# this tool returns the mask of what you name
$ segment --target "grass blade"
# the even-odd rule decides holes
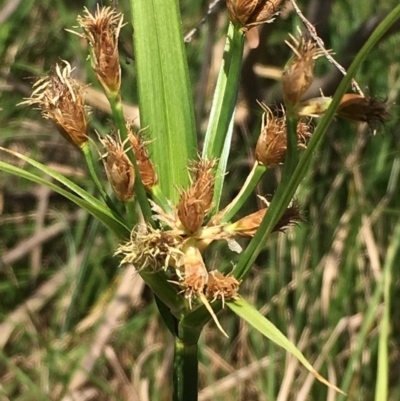
[[[171,201],[176,202],[178,197],[175,187],[186,187],[189,182],[187,167],[188,160],[196,159],[197,149],[193,105],[184,46],[177,0],[131,0],[132,19],[134,30],[135,59],[138,78],[138,85],[141,123],[143,128],[147,127],[150,139],[154,139],[150,145],[150,150],[160,181],[160,185],[163,192]]]
[[[247,322],[266,337],[293,355],[320,381],[329,387],[334,389],[339,392],[343,393],[340,389],[330,383],[319,374],[312,366],[304,356],[290,340],[286,338],[282,332],[251,305],[242,298],[236,300],[227,302],[227,306],[236,314]]]

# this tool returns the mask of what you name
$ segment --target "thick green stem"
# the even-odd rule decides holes
[[[173,373],[173,401],[197,401],[198,397],[198,343],[188,345],[177,337],[175,340]]]

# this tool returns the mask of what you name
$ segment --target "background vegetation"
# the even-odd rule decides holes
[[[101,225],[67,201],[43,187],[0,173],[0,394],[1,400],[68,400],[67,390],[79,390],[79,400],[169,400],[171,368],[173,341],[159,318],[150,293],[133,270],[122,271],[112,256],[117,242]],[[400,241],[393,233],[399,214],[400,138],[398,108],[400,81],[398,23],[373,51],[355,78],[364,91],[391,104],[391,119],[375,132],[369,127],[338,120],[333,123],[297,195],[306,220],[284,234],[273,234],[254,267],[251,278],[241,287],[241,294],[255,305],[296,344],[319,371],[342,389],[345,384],[351,400],[381,400],[375,396],[379,331],[383,308],[382,299],[374,297],[388,252]],[[22,3],[6,1],[0,10],[0,145],[24,153],[49,165],[86,187],[91,185],[80,153],[70,146],[40,116],[38,111],[15,105],[31,93],[31,78],[42,75],[62,58],[76,67],[75,78],[90,84],[86,98],[92,107],[92,126],[100,132],[108,130],[109,110],[87,61],[86,43],[64,30],[76,25],[76,16],[83,13],[81,1],[26,0]],[[266,340],[226,310],[218,317],[231,338],[225,339],[212,322],[207,327],[201,339],[200,400],[332,400],[341,398],[313,379],[295,360]],[[288,6],[277,21],[260,29],[260,44],[257,49],[246,48],[232,153],[229,162],[228,190],[224,202],[237,193],[250,168],[259,128],[260,111],[256,99],[271,105],[281,102],[279,75],[291,53],[284,42],[301,22]],[[397,1],[348,0],[309,1],[298,2],[329,48],[333,48],[340,63],[347,67],[381,16],[397,5]],[[196,108],[199,140],[203,137],[224,44],[227,16],[223,0],[186,46]],[[390,400],[400,399],[400,317],[396,306],[400,299],[400,285],[396,274],[400,260],[398,255],[393,262],[393,278],[390,290],[391,301],[389,355]],[[125,111],[132,119],[138,116],[131,28],[129,22],[122,30],[120,47],[123,73],[123,99],[128,102]],[[320,86],[326,96],[333,93],[341,77],[328,62],[318,62],[318,78],[309,95],[318,94]],[[190,31],[207,12],[209,2],[196,0],[180,0],[185,33]],[[258,191],[263,195],[273,194],[279,169],[268,173]],[[225,249],[210,249],[215,265],[232,262]],[[127,2],[121,0],[119,6],[128,22],[130,15]],[[256,210],[256,197],[249,204],[248,212]],[[86,0],[85,6],[92,10],[96,3]],[[84,367],[91,372],[85,375],[79,367]]]

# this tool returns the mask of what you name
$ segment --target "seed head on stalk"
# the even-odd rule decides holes
[[[104,165],[107,176],[113,190],[117,198],[122,202],[126,202],[132,198],[134,194],[135,172],[134,168],[127,155],[123,144],[118,136],[113,136],[109,135],[105,138],[100,140],[107,152],[101,157],[104,161]]]
[[[83,35],[70,31],[82,37],[86,38],[91,47],[91,63],[97,77],[106,92],[115,94],[120,92],[121,78],[121,73],[118,50],[118,41],[120,30],[123,25],[123,15],[111,7],[100,7],[98,3],[96,12],[92,15],[87,8],[84,8],[84,15],[78,17],[78,22],[84,31]]]
[[[49,75],[42,78],[33,85],[34,90],[30,98],[25,99],[21,104],[38,105],[43,117],[52,121],[66,140],[80,148],[84,146],[88,140],[87,108],[84,103],[84,87],[74,80],[71,76],[73,69],[67,61],[63,61],[63,65],[56,64],[56,65]]]
[[[285,42],[292,50],[294,52],[294,56],[289,61],[283,73],[282,80],[284,98],[286,106],[296,106],[299,102],[312,83],[314,78],[314,72],[315,60],[325,54],[317,45],[314,41],[307,39],[302,35],[298,39],[291,35],[290,36],[293,43],[286,41]]]
[[[268,167],[273,167],[282,163],[285,159],[287,148],[287,134],[286,119],[285,115],[278,117],[273,114],[270,108],[261,103],[261,107],[265,110],[264,117],[263,126],[258,139],[255,152],[257,161]],[[297,126],[298,149],[305,149],[307,140],[311,135],[310,128],[307,122],[299,120]]]
[[[158,177],[156,173],[152,162],[148,155],[147,146],[148,142],[144,142],[141,136],[139,130],[139,133],[135,133],[133,132],[130,124],[127,124],[127,128],[129,141],[131,145],[132,150],[135,156],[136,161],[140,174],[141,179],[146,190],[150,191],[152,187],[158,183]]]

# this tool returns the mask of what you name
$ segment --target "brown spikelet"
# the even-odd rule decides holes
[[[235,277],[231,276],[224,276],[220,271],[215,270],[210,272],[209,272],[206,295],[212,302],[217,299],[221,299],[224,307],[225,300],[234,299],[236,298],[240,283]]]
[[[285,69],[282,76],[282,81],[285,104],[294,106],[298,104],[303,96],[310,86],[314,78],[314,72],[315,60],[325,54],[317,45],[316,43],[301,36],[297,39],[291,35],[290,36],[294,44],[287,41],[284,42],[293,50],[294,54]]]
[[[281,117],[274,116],[271,110],[265,105],[261,103],[261,105],[265,111],[264,118],[264,123],[256,145],[256,160],[268,167],[273,167],[282,163],[285,159],[287,148],[287,133],[286,120],[285,116]],[[305,148],[307,139],[311,136],[309,125],[305,121],[299,120],[297,127],[298,147],[301,149]]]
[[[213,168],[216,162],[203,159],[192,166],[191,170],[194,175],[194,179],[190,187],[187,191],[182,192],[177,208],[178,216],[180,220],[190,233],[196,232],[201,226],[207,213],[211,209],[214,191],[214,185]]]
[[[56,126],[65,139],[76,146],[81,147],[88,141],[87,130],[88,130],[87,123],[86,109],[83,96],[84,88],[71,77],[71,73],[73,70],[68,62],[64,61],[63,67],[57,64],[51,73],[34,84],[34,90],[30,98],[26,99],[21,104],[37,105],[41,111],[44,118],[51,120]]]
[[[389,116],[387,104],[384,102],[373,99],[373,98],[351,93],[352,94],[345,94],[342,98],[339,106],[336,112],[338,116],[354,121],[366,122],[370,124],[377,122],[383,123]]]
[[[268,209],[268,207],[261,209],[254,213],[248,215],[227,227],[226,228],[229,232],[233,232],[239,236],[248,237],[253,237],[258,229]],[[281,231],[288,226],[296,224],[301,218],[299,206],[295,203],[287,208],[280,219],[276,224],[272,232]]]
[[[273,17],[278,14],[280,5],[285,1],[283,0],[227,0],[227,6],[230,19],[235,24],[240,26],[245,33],[250,28],[273,20]]]
[[[112,7],[101,7],[98,4],[96,12],[92,15],[87,8],[84,8],[84,16],[78,16],[78,24],[83,28],[84,34],[79,36],[85,37],[88,41],[91,47],[91,62],[96,75],[106,92],[119,93],[121,81],[120,67],[118,51],[118,39],[121,27],[123,26],[123,15],[116,12]]]
[[[134,168],[127,155],[124,149],[124,145],[121,141],[119,137],[113,137],[109,135],[105,139],[101,139],[101,141],[106,150],[106,154],[102,156],[107,176],[113,190],[116,196],[121,202],[125,202],[129,200],[133,197],[134,193],[135,173]]]
[[[153,165],[149,157],[147,151],[146,146],[139,134],[135,134],[132,132],[130,127],[127,127],[129,135],[128,135],[131,146],[134,153],[138,168],[140,173],[141,179],[146,190],[150,191],[152,187],[157,184],[158,178]]]

